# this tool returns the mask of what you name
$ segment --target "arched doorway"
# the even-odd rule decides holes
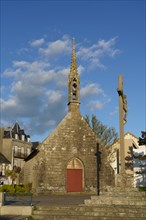
[[[67,167],[67,171],[66,184],[66,188],[67,192],[82,192],[83,188],[83,165],[81,161],[77,158],[74,158],[68,162]]]

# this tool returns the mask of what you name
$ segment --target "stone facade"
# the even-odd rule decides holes
[[[4,128],[0,128],[0,153],[2,153],[7,159],[10,162],[9,167],[8,169],[12,170],[13,169],[19,174],[22,169],[23,168],[25,163],[24,159],[31,153],[32,144],[30,141],[30,136],[25,134],[24,130],[20,128],[18,122],[16,122],[13,127]],[[16,183],[18,183],[18,184],[22,183],[21,180],[20,182],[18,177]],[[5,176],[5,172],[3,172],[3,176]]]
[[[73,42],[72,59],[69,77],[68,78],[68,112],[67,114],[55,129],[40,145],[38,148],[38,152],[36,155],[26,162],[24,172],[24,184],[32,181],[32,186],[34,191],[38,193],[43,192],[58,192],[62,193],[71,192],[95,192],[97,185],[97,159],[95,155],[98,141],[96,135],[88,125],[80,113],[80,99],[79,95],[80,91],[80,81],[77,69],[76,60],[76,55],[74,41]],[[113,185],[114,181],[113,171],[109,164],[108,164],[106,151],[104,147],[100,147],[102,164],[100,174],[100,185],[102,189]]]

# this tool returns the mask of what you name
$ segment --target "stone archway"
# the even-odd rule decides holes
[[[66,180],[66,188],[67,192],[82,192],[83,190],[83,165],[81,161],[77,158],[74,158],[70,160],[67,165],[67,169],[66,173],[67,171]]]

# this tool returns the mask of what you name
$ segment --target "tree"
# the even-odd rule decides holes
[[[140,161],[142,170],[141,171],[142,174],[146,174],[146,154],[142,153],[144,154],[134,155],[134,158],[139,160]],[[139,142],[138,140],[139,146],[144,145],[146,146],[146,132],[142,131],[141,133],[141,137],[139,137]],[[138,171],[137,173],[139,173]]]
[[[6,170],[5,173],[6,176],[11,178],[12,182],[12,186],[13,185],[15,180],[16,180],[17,176],[16,172],[14,171],[16,170]]]
[[[143,185],[145,183],[146,185],[145,181],[146,175],[146,155],[143,150],[140,152],[136,152],[133,150],[133,146],[129,147],[128,157],[127,155],[125,159],[126,160],[125,167],[126,169],[133,170],[136,175],[137,173],[138,180],[137,184],[139,184]],[[146,132],[141,132],[142,134],[140,138],[139,136],[139,142],[138,140],[139,146],[146,145]]]
[[[95,115],[92,115],[91,121],[89,115],[87,115],[84,117],[89,126],[90,126],[97,136],[97,137],[99,140],[101,145],[105,146],[106,147],[110,145],[117,139],[118,135],[116,131],[115,132],[115,128],[111,127],[108,128],[105,124],[104,126],[101,121],[97,119]]]
[[[145,180],[146,176],[146,154],[143,153],[145,152],[140,152],[142,153],[136,154],[133,156],[135,160],[135,164],[140,168],[136,171],[136,174],[142,177],[143,178],[143,182],[145,185],[146,186]],[[138,140],[139,146],[145,145],[146,148],[146,132],[142,131],[141,133],[141,137],[139,137],[139,142]]]
[[[139,141],[138,142],[140,146],[142,145],[146,145],[146,132],[142,131],[141,132],[141,137],[139,137]]]

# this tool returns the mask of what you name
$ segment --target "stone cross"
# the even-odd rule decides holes
[[[123,88],[123,82],[122,75],[119,75],[118,78],[118,86],[117,91],[119,95],[119,116],[120,132],[120,151],[121,167],[120,171],[121,179],[125,174],[125,155],[124,138],[124,126],[127,120],[127,112],[128,114],[127,102],[126,95],[124,95]],[[121,184],[124,182],[125,182],[123,178],[123,180]]]

